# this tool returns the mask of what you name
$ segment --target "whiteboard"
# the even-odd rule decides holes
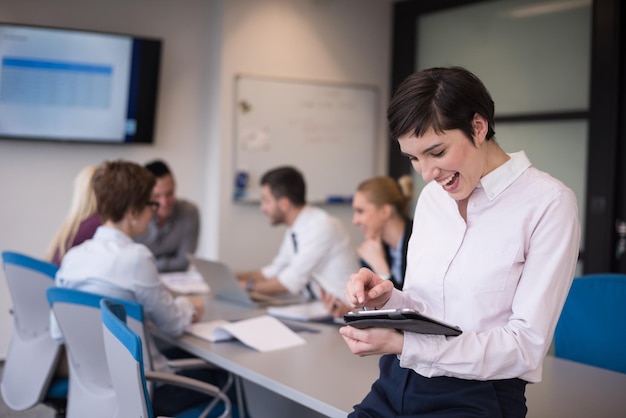
[[[313,203],[336,202],[348,202],[360,182],[375,175],[375,158],[378,105],[378,92],[374,87],[320,82],[314,82],[240,75],[236,79],[234,162],[235,172],[235,201],[256,202],[260,199],[260,178],[266,171],[282,165],[292,165],[303,173],[307,186],[307,201]]]

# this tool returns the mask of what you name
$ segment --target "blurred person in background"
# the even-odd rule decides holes
[[[92,178],[96,168],[95,166],[87,166],[80,171],[74,179],[73,188],[73,194],[70,209],[63,222],[50,244],[46,255],[46,259],[59,266],[64,256],[69,249],[80,244],[93,236],[96,230],[101,224],[100,216],[96,210],[96,200],[92,185]]]
[[[156,178],[156,183],[152,192],[151,200],[159,204],[158,208],[145,233],[136,237],[135,241],[146,245],[152,252],[156,259],[158,269],[160,273],[176,271],[184,271],[189,267],[188,255],[196,252],[200,227],[199,212],[196,205],[188,201],[176,198],[176,183],[173,175],[167,164],[161,160],[155,160],[144,165]]]

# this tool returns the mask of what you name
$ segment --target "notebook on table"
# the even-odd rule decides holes
[[[209,286],[212,294],[218,299],[224,300],[236,303],[252,308],[261,308],[269,306],[293,304],[303,302],[303,296],[299,294],[297,295],[288,294],[274,295],[268,295],[255,292],[248,292],[241,287],[236,276],[229,266],[221,262],[203,259],[196,256],[190,256],[189,259],[191,264],[202,276]]]

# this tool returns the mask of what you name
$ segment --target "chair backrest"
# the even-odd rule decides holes
[[[556,356],[620,372],[626,374],[626,275],[620,274],[592,274],[575,278],[569,293],[555,331],[554,346]]]
[[[109,299],[116,300],[130,301],[137,302],[133,292],[127,289],[119,287],[119,286],[101,279],[91,278],[87,278],[83,280],[76,281],[65,287],[85,292],[95,294]],[[152,370],[153,366],[148,343],[149,341],[146,337],[146,330],[144,329],[143,312],[140,320],[136,319],[132,316],[127,320],[128,325],[142,338],[144,365],[147,370]]]
[[[0,388],[5,403],[13,410],[24,410],[30,408],[43,401],[53,378],[62,352],[62,344],[50,337],[49,327],[50,321],[50,310],[46,297],[46,290],[54,286],[54,279],[57,269],[56,265],[18,253],[5,251],[2,256],[6,280],[12,300],[14,330],[4,366]]]
[[[103,340],[111,379],[117,399],[119,417],[135,417],[148,418],[153,416],[148,393],[144,371],[141,338],[129,328],[125,321],[126,317],[124,306],[107,299],[102,299],[100,303],[101,309]]]
[[[115,415],[117,408],[116,398],[109,373],[102,334],[102,323],[100,308],[100,301],[103,296],[73,289],[59,288],[50,288],[47,292],[48,301],[51,306],[64,338],[69,364],[69,391],[67,407],[67,417],[110,417]],[[143,313],[141,305],[132,301],[117,299],[116,301],[125,307],[129,320],[129,326],[132,321],[143,330]]]

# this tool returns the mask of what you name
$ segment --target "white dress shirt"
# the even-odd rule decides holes
[[[142,244],[135,243],[131,238],[115,228],[100,226],[92,239],[72,248],[65,256],[57,273],[55,281],[57,286],[75,288],[77,282],[94,279],[110,283],[133,293],[137,301],[142,305],[146,319],[152,321],[161,332],[174,337],[183,333],[186,326],[191,323],[195,307],[187,298],[181,297],[174,298],[161,282],[159,278],[154,257],[148,248]],[[156,371],[166,371],[165,360],[154,348],[154,344],[150,342],[153,366]],[[52,324],[51,333],[57,334],[56,326]]]
[[[575,194],[559,181],[533,167],[523,151],[511,155],[511,159],[484,177],[469,198],[466,223],[459,213],[457,203],[435,181],[428,184],[421,193],[416,208],[412,234],[409,242],[407,267],[403,293],[396,290],[385,307],[409,307],[462,328],[463,334],[457,337],[432,336],[405,332],[404,348],[399,358],[401,367],[411,368],[423,376],[451,376],[466,379],[480,380],[518,378],[531,382],[541,381],[543,359],[549,348],[558,318],[574,276],[579,248],[580,231]]]
[[[317,207],[305,206],[300,213],[293,224],[286,232],[278,253],[270,265],[264,267],[261,271],[264,277],[268,278],[277,277],[281,284],[292,293],[297,293],[304,290],[310,282],[315,293],[320,285],[324,290],[345,301],[344,289],[349,277],[359,269],[358,257],[355,250],[351,244],[349,235],[339,220]]]

